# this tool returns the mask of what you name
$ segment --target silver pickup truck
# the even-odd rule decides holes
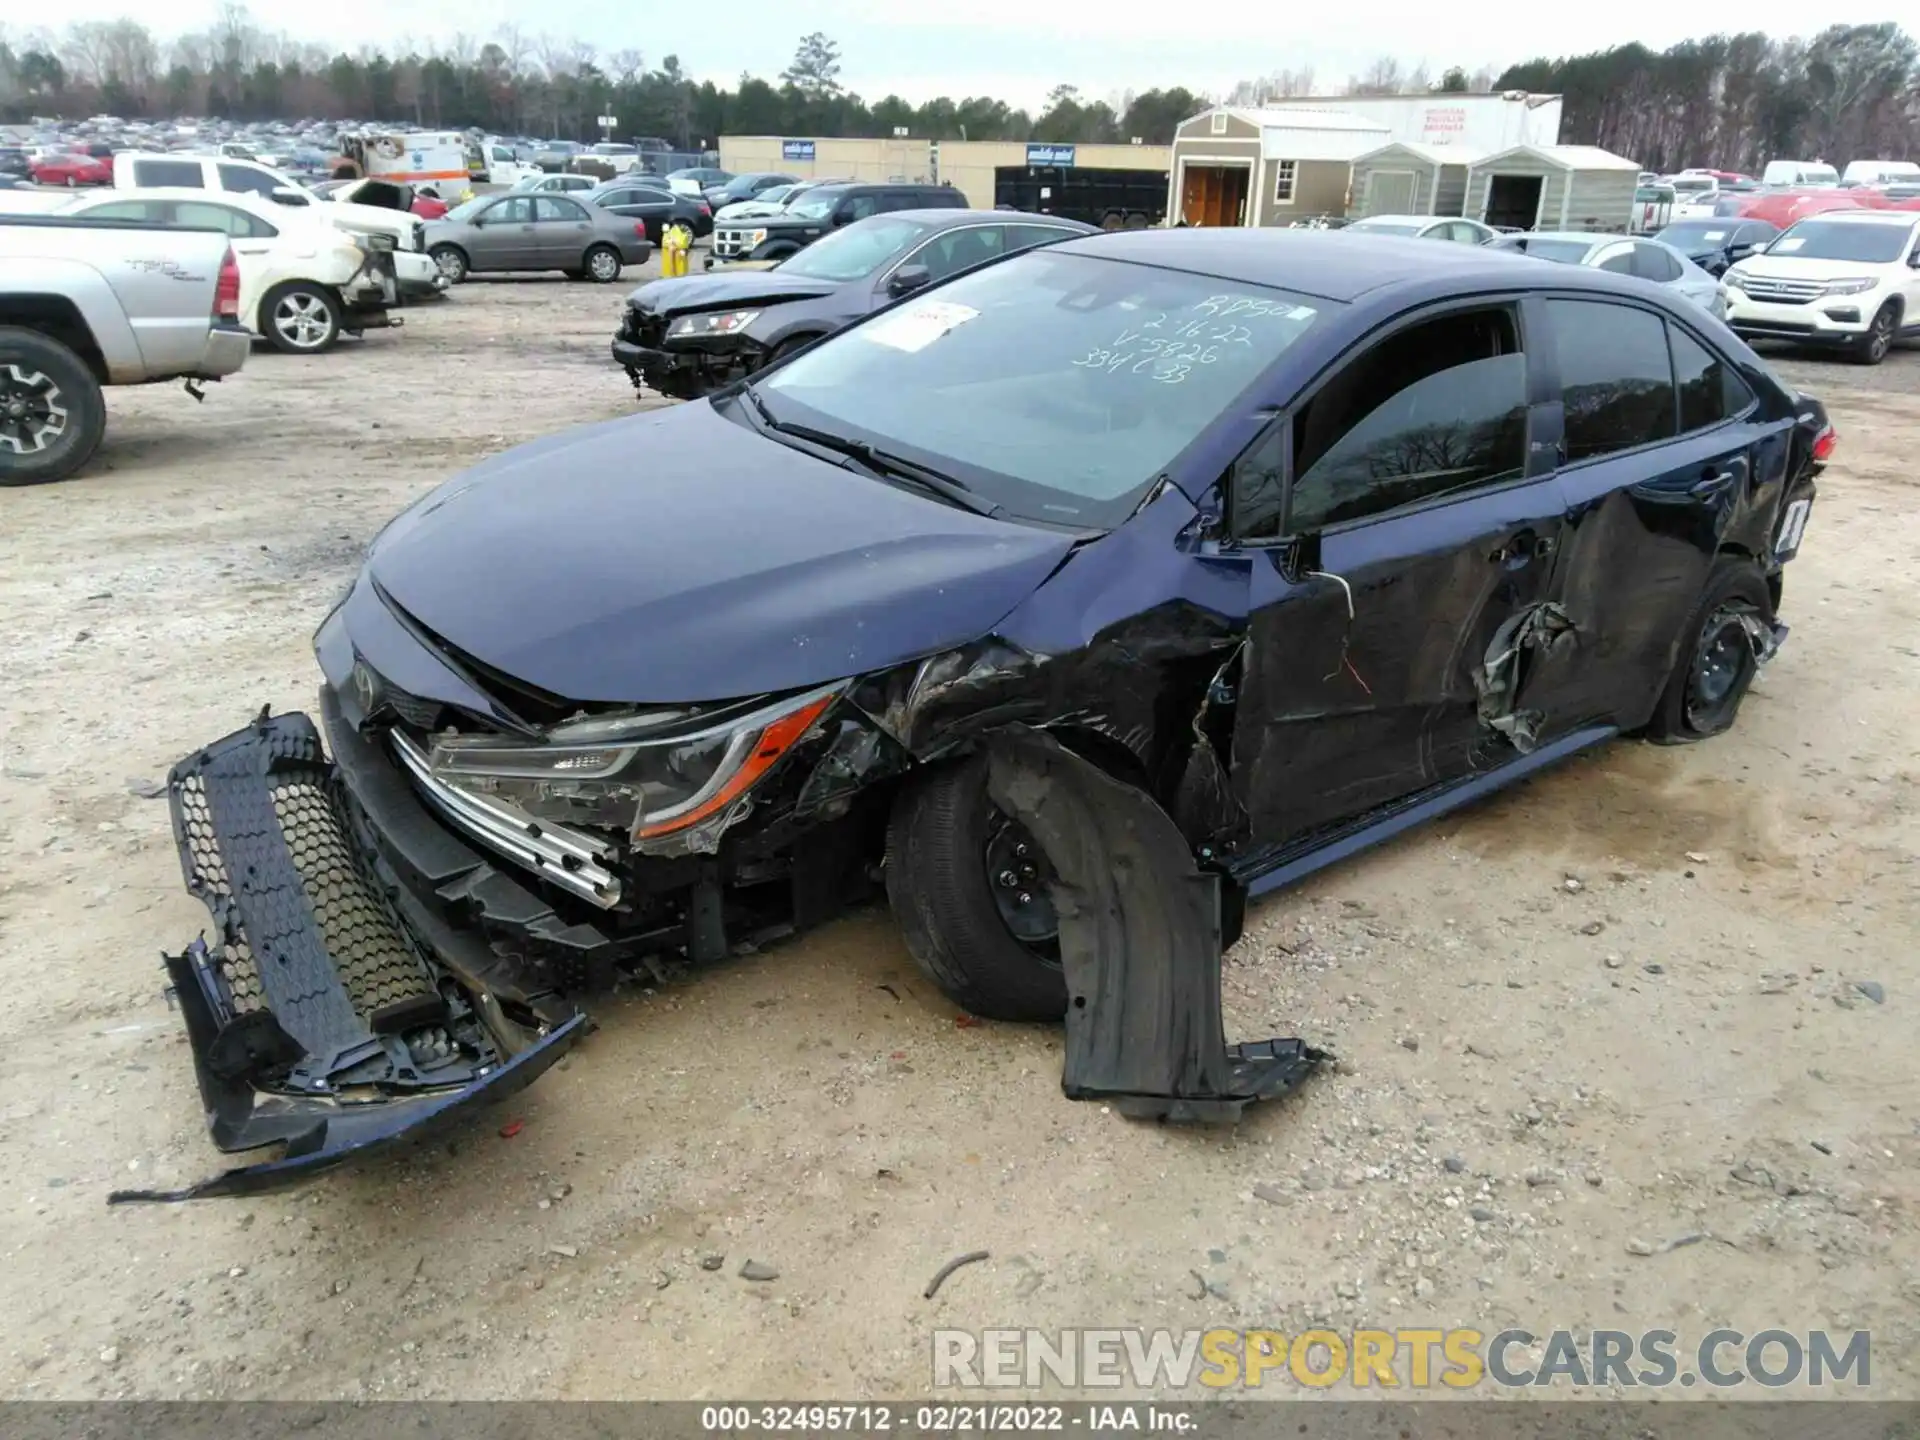
[[[238,318],[239,272],[223,232],[33,214],[0,214],[0,486],[65,479],[86,462],[101,441],[105,426],[104,386],[145,384],[181,378],[197,400],[199,382],[219,379],[243,367],[251,335]]]

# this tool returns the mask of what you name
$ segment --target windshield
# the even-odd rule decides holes
[[[782,274],[840,282],[866,278],[925,234],[929,226],[915,221],[876,217],[866,222],[836,231],[798,253],[779,267]]]
[[[464,222],[470,220],[481,211],[492,196],[480,196],[449,209],[444,219]]]
[[[1593,247],[1590,242],[1576,239],[1550,239],[1534,236],[1516,236],[1495,243],[1498,247],[1517,250],[1532,256],[1562,263],[1581,264]]]
[[[1170,463],[1334,303],[1250,284],[1048,250],[1030,252],[962,276],[820,343],[755,385],[775,421],[810,426],[948,471],[1011,515],[1067,526],[1105,528],[1120,524]]]
[[[1667,182],[1677,193],[1697,193],[1717,189],[1717,181],[1710,177],[1677,177]]]
[[[787,213],[806,219],[824,219],[830,215],[837,204],[838,196],[834,194],[816,194],[810,193],[803,196],[786,207]]]
[[[1642,186],[1635,191],[1635,201],[1641,203],[1671,203],[1676,197],[1671,187],[1655,186]]]
[[[1346,228],[1359,232],[1415,236],[1419,236],[1424,226],[1419,222],[1399,222],[1380,220],[1363,220],[1354,222]]]
[[[1722,223],[1701,222],[1676,224],[1666,227],[1655,234],[1653,238],[1689,253],[1696,251],[1723,246],[1727,243],[1733,227]]]
[[[1911,231],[1910,226],[1896,224],[1862,223],[1821,219],[1800,221],[1771,243],[1765,254],[1797,258],[1872,263],[1890,263],[1904,256]]]

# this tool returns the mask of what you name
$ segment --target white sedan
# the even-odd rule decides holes
[[[342,333],[355,334],[396,323],[388,313],[400,303],[392,250],[370,237],[364,246],[346,233],[305,211],[291,210],[249,194],[181,188],[100,191],[62,206],[63,213],[149,224],[220,230],[229,236],[241,277],[239,315],[255,333],[289,354],[317,354],[332,348]]]
[[[1499,232],[1480,222],[1458,217],[1406,215],[1376,215],[1354,221],[1343,228],[1348,233],[1370,233],[1442,240],[1470,244],[1483,244],[1496,237]]]

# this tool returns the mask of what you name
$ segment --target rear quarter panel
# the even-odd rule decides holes
[[[196,372],[206,351],[218,273],[227,248],[226,237],[207,232],[75,228],[0,229],[0,258],[4,259],[4,280],[0,282],[0,314],[8,297],[39,294],[63,296],[78,308],[100,350],[109,384],[133,384]]]

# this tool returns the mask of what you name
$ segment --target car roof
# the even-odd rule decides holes
[[[1350,222],[1350,226],[1378,222],[1402,224],[1410,223],[1424,225],[1432,223],[1440,223],[1464,217],[1439,216],[1408,214],[1377,214],[1358,218]]]
[[[1920,219],[1920,212],[1879,210],[1863,208],[1816,213],[1805,217],[1797,224],[1815,220],[1842,222],[1853,224],[1866,223],[1870,224],[1911,225]]]
[[[1048,254],[1073,253],[1277,288],[1343,302],[1397,290],[1412,300],[1451,293],[1515,288],[1515,252],[1482,246],[1440,245],[1419,238],[1387,235],[1349,236],[1338,230],[1191,228],[1105,232],[1049,246]],[[1596,269],[1543,263],[1537,274],[1540,289],[1589,288],[1620,293],[1619,278]],[[1566,238],[1605,240],[1620,237],[1580,235]]]
[[[903,218],[927,224],[935,228],[948,228],[975,223],[1016,223],[1035,222],[1052,225],[1089,235],[1100,233],[1098,227],[1064,217],[1016,211],[943,208],[890,211],[869,218]]]

